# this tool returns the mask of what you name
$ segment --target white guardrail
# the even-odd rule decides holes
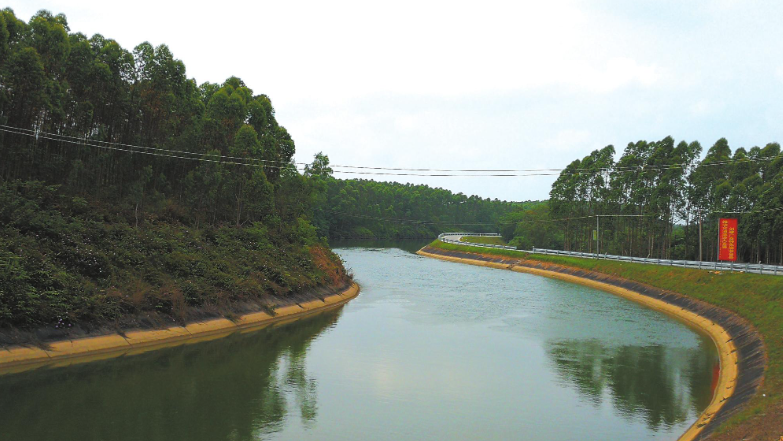
[[[783,266],[758,264],[725,262],[706,262],[650,258],[645,258],[604,254],[600,254],[569,251],[554,250],[535,247],[531,250],[519,250],[530,253],[569,256],[594,259],[595,258],[610,260],[623,261],[700,269],[719,271],[733,271],[773,275],[783,275]],[[509,246],[464,242],[459,239],[463,237],[475,236],[484,237],[500,237],[498,233],[466,233],[442,233],[437,237],[442,242],[488,248],[516,250],[516,247]]]

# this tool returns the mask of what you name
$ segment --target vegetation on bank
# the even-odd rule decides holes
[[[783,277],[735,272],[723,272],[719,273],[703,270],[604,260],[534,254],[511,250],[498,250],[445,243],[436,241],[429,245],[441,249],[498,255],[546,262],[598,272],[647,284],[651,286],[683,294],[709,303],[733,312],[746,319],[758,330],[765,342],[768,358],[768,366],[764,382],[759,394],[750,402],[749,406],[726,423],[721,430],[726,430],[746,420],[762,414],[767,410],[783,404],[783,316]]]
[[[91,37],[70,30],[66,17],[41,10],[25,24],[9,9],[0,10],[0,262],[0,339],[18,330],[35,330],[45,337],[76,328],[86,331],[100,326],[153,325],[138,320],[181,322],[197,314],[230,314],[252,305],[266,308],[317,287],[341,285],[348,281],[339,258],[331,253],[312,225],[312,206],[322,189],[312,173],[299,173],[292,161],[296,149],[292,137],[277,121],[269,96],[255,93],[239,78],[231,77],[221,84],[195,82],[165,45],[155,47],[145,42],[128,51],[115,41],[98,34]]]
[[[47,328],[46,334],[55,334],[72,326],[88,330],[97,326],[133,324],[139,315],[155,315],[160,319],[182,323],[199,314],[227,314],[253,306],[270,307],[293,294],[326,286],[341,287],[347,279],[339,259],[314,236],[314,229],[289,229],[273,233],[261,222],[241,228],[227,226],[194,228],[161,216],[148,214],[137,229],[133,211],[121,211],[102,201],[89,201],[60,194],[56,187],[33,183],[11,183],[0,184],[0,328],[34,329]]]
[[[522,210],[506,220],[513,222],[517,227],[503,229],[503,237],[522,248],[538,247],[590,252],[595,249],[596,216],[600,217],[598,231],[600,250],[611,254],[695,260],[699,260],[699,231],[701,227],[703,261],[715,261],[718,236],[718,219],[722,217],[739,218],[738,257],[741,262],[783,263],[783,156],[778,143],[732,150],[727,140],[722,138],[712,145],[701,160],[702,146],[698,141],[676,143],[670,136],[658,141],[629,143],[618,160],[614,160],[615,148],[610,145],[573,162],[564,169],[552,186],[548,205]]]
[[[499,245],[507,245],[507,242],[504,241],[502,237],[492,236],[463,236],[460,240],[461,242],[482,244]]]

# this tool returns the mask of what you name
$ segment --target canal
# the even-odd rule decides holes
[[[386,243],[337,248],[363,289],[359,297],[340,309],[250,333],[99,362],[0,376],[0,440],[29,440],[290,440],[399,439],[654,440],[675,440],[709,403],[718,359],[712,341],[670,318],[599,290],[526,274],[453,263],[415,256],[412,245],[395,248]]]

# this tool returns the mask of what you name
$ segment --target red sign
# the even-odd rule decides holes
[[[718,259],[722,261],[737,261],[737,219],[725,218],[721,218],[719,221],[719,254]]]

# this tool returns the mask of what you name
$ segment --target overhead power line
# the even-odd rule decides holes
[[[51,137],[46,134],[33,134],[15,131],[10,129],[6,129],[5,126],[0,125],[0,131],[10,133],[28,136],[77,145],[117,151],[178,159],[234,165],[238,165],[269,168],[276,169],[283,169],[293,166],[292,162],[287,166],[283,166],[256,164],[244,162],[215,160],[209,158],[222,157],[219,155],[214,155],[207,153],[202,153],[200,157],[192,156],[180,156],[172,153],[183,153],[178,151],[169,151],[164,149],[148,148],[153,150],[171,153],[161,153],[150,151],[138,150],[131,148],[124,148],[113,145],[101,145],[93,144],[85,139],[63,139],[55,137]]]
[[[293,162],[289,163],[277,162],[287,165],[269,165],[274,161],[246,158],[240,158],[231,156],[207,153],[198,153],[147,147],[134,146],[127,144],[100,142],[104,144],[94,144],[93,141],[82,138],[54,136],[44,132],[34,132],[27,129],[10,129],[0,124],[0,131],[9,133],[67,143],[82,146],[162,157],[226,164],[278,169],[282,169],[301,164]],[[450,176],[457,177],[511,177],[549,175],[556,175],[557,173],[496,174],[450,174],[371,172],[355,171],[333,170],[334,173],[361,175],[442,177]],[[209,158],[222,158],[225,160],[218,160]]]
[[[560,174],[577,175],[583,174],[641,172],[648,170],[662,171],[688,168],[697,166],[687,163],[678,164],[625,166],[606,167],[597,169],[579,168],[570,170],[561,168],[519,169],[455,169],[387,167],[329,164],[334,173],[357,175],[392,176],[449,177],[514,177],[551,176]],[[203,153],[180,150],[174,150],[114,142],[102,141],[16,127],[0,124],[1,131],[32,137],[113,150],[174,158],[242,165],[261,166],[268,168],[287,168],[292,165],[305,167],[311,164],[300,162],[288,162],[255,158],[247,158],[228,155]],[[764,162],[783,157],[783,153],[775,156],[756,158],[745,158],[699,163],[697,167],[709,167],[748,162]],[[205,156],[222,160],[206,159]]]
[[[124,143],[95,140],[84,137],[77,137],[27,129],[18,128],[0,124],[0,129],[14,130],[24,132],[19,134],[35,137],[43,137],[46,139],[51,139],[68,142],[76,141],[80,144],[86,143],[90,145],[94,143],[96,147],[99,146],[120,147],[130,149],[130,151],[145,150],[161,152],[166,154],[189,155],[199,157],[203,156],[207,153],[201,153],[179,150],[172,150]],[[269,163],[275,165],[288,166],[291,162],[268,160],[257,158],[246,158],[220,154],[210,155],[224,159],[228,159],[240,161],[251,161],[251,163]]]
[[[120,147],[130,151],[145,150],[161,152],[168,154],[202,157],[205,153],[200,153],[181,150],[173,150],[123,143],[93,140],[82,137],[77,137],[27,129],[0,124],[0,130],[32,137],[69,142],[76,141],[80,144],[92,145],[97,147],[101,146]],[[510,173],[533,172],[537,173],[550,172],[559,172],[563,170],[558,168],[544,169],[448,169],[426,168],[381,167],[371,166],[349,165],[329,164],[330,168],[342,168],[364,170],[393,171],[420,172],[441,172],[445,173],[458,172],[470,173],[475,172]],[[255,158],[247,158],[218,154],[216,157],[238,161],[246,161],[286,166],[290,164],[305,166],[311,164],[302,162],[288,162]],[[334,171],[336,172],[352,174],[380,174],[378,173],[362,173],[347,171]]]
[[[206,153],[198,153],[137,146],[128,144],[89,140],[85,138],[79,138],[23,129],[0,124],[0,131],[15,134],[83,146],[176,159],[182,159],[214,163],[280,169],[288,168],[302,163],[287,163],[283,166],[279,165],[263,164],[272,162],[283,163],[279,161],[251,160],[255,162],[239,162],[250,159],[223,155],[218,155]],[[557,222],[604,217],[654,217],[658,214],[603,214],[542,220],[538,219],[524,219],[508,222],[482,223],[478,222],[468,223],[456,223],[452,222],[386,218],[363,215],[355,215],[337,212],[346,216],[384,221],[459,226],[489,226],[520,223],[525,222],[537,223],[544,222]],[[339,171],[339,173],[356,174],[403,176],[457,176],[462,177],[473,176],[477,177],[484,176],[502,177],[551,175],[555,173],[545,173],[556,169],[527,169],[527,171],[539,171],[544,173],[516,174],[495,174],[473,175],[407,173],[390,173],[347,171]],[[715,214],[751,214],[781,211],[783,207],[769,209],[742,211],[728,211],[714,210],[709,213]],[[418,169],[390,168],[388,170],[439,170],[437,169]],[[755,160],[771,160],[783,156],[783,154],[771,157],[755,159]],[[736,161],[723,161],[703,165],[721,165]],[[364,168],[378,170],[388,169],[375,167],[349,166],[356,168]],[[236,159],[232,161],[211,159],[216,157],[227,159]],[[746,158],[749,162],[754,159]]]

